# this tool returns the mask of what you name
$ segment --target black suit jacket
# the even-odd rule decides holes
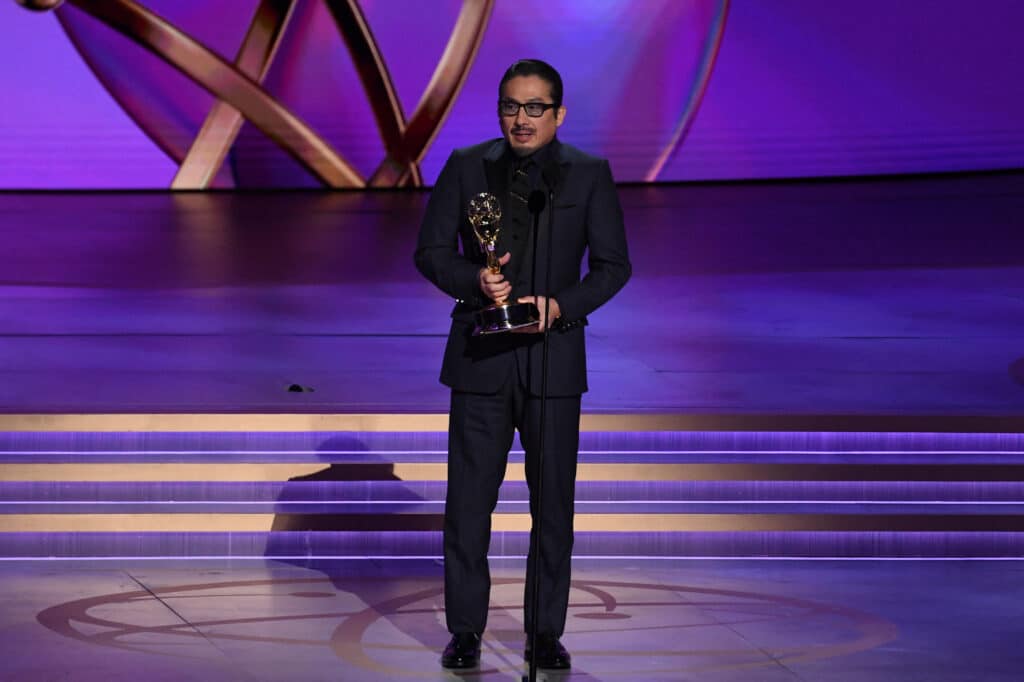
[[[548,394],[554,396],[579,395],[587,390],[584,328],[587,316],[622,288],[631,274],[621,209],[608,162],[553,139],[547,155],[558,162],[559,176],[552,201],[541,212],[536,269],[533,262],[533,238],[531,226],[513,225],[503,218],[496,253],[511,252],[512,258],[502,271],[513,287],[511,299],[534,293],[549,294],[558,301],[562,318],[550,334]],[[511,156],[504,138],[453,151],[433,188],[419,236],[414,262],[421,273],[456,301],[441,373],[441,382],[456,390],[483,393],[497,392],[515,365],[522,381],[533,394],[539,394],[541,371],[541,335],[508,333],[473,337],[473,311],[491,303],[479,289],[478,272],[487,262],[467,218],[467,205],[476,194],[489,191],[503,203],[503,216],[508,217],[507,203]],[[548,223],[551,209],[554,213],[550,286],[544,279],[547,265]],[[589,268],[581,278],[581,264],[586,253]]]

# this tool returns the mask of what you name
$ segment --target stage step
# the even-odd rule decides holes
[[[695,556],[936,557],[1024,557],[1024,438],[1015,434],[593,432],[582,435],[576,506],[576,555],[662,558]],[[0,558],[218,557],[439,557],[445,487],[444,433],[21,433],[0,433]],[[514,447],[493,525],[492,555],[524,555],[529,521],[521,451]]]
[[[1024,511],[1024,482],[989,481],[738,481],[588,481],[578,489],[576,507],[577,514],[742,514],[746,513],[869,514],[1017,514]],[[376,481],[219,482],[203,484],[180,482],[100,482],[8,481],[0,483],[0,515],[77,514],[171,514],[332,515],[441,514],[447,485],[442,481]],[[503,515],[528,513],[528,489],[523,481],[509,481],[502,487],[496,512]]]

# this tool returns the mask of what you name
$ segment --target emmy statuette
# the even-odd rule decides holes
[[[500,272],[499,260],[496,254],[496,244],[500,230],[500,223],[502,215],[500,203],[494,195],[485,192],[477,195],[470,201],[468,209],[468,218],[482,249],[486,253],[487,267],[491,273],[496,274]],[[502,299],[489,306],[476,311],[474,315],[476,324],[475,335],[484,335],[509,331],[539,324],[539,311],[534,303],[515,303]]]

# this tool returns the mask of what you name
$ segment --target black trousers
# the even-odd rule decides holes
[[[487,557],[491,531],[491,517],[506,470],[508,454],[517,428],[524,447],[531,516],[537,518],[538,463],[540,432],[540,399],[529,395],[513,371],[504,387],[494,395],[452,391],[449,430],[448,476],[444,530],[446,625],[451,633],[483,633],[487,622],[491,581]],[[574,498],[579,436],[580,397],[548,397],[545,425],[542,525],[538,633],[560,636],[564,631],[570,585]],[[528,630],[532,622],[531,600],[534,535],[532,531],[524,603],[524,626]]]

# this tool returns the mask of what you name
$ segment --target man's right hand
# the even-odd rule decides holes
[[[506,281],[502,273],[493,273],[486,267],[480,270],[478,274],[478,280],[480,288],[484,295],[496,302],[506,299],[511,293],[511,284]],[[499,265],[503,266],[507,264],[512,256],[507,251],[498,261]]]

